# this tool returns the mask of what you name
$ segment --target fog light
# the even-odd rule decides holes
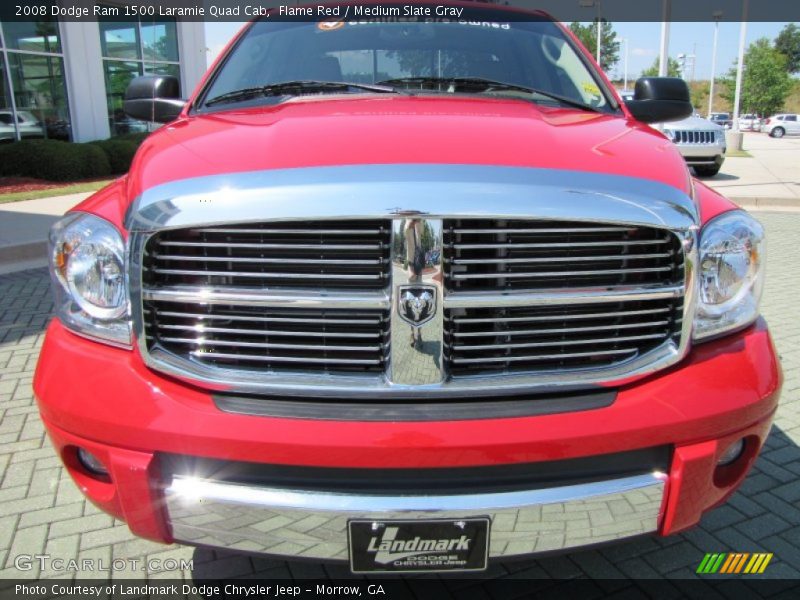
[[[743,453],[745,444],[744,438],[742,438],[730,445],[720,457],[718,461],[718,466],[723,466],[728,465],[736,461]]]
[[[108,471],[98,458],[88,451],[82,448],[78,448],[77,453],[78,458],[83,467],[88,471],[93,474],[105,477],[109,475]]]

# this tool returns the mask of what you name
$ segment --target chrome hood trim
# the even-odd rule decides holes
[[[224,174],[171,182],[149,189],[135,200],[129,212],[126,227],[132,233],[196,226],[275,220],[390,218],[399,214],[417,213],[432,218],[507,217],[615,222],[687,231],[699,225],[698,208],[693,200],[676,188],[654,181],[632,177],[575,171],[476,165],[433,165],[405,164],[303,168]]]

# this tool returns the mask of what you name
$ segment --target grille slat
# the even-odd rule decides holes
[[[653,327],[669,325],[669,320],[638,323],[625,323],[609,325],[582,327],[576,327],[549,329],[518,330],[508,331],[503,334],[509,336],[529,335],[578,333],[624,329],[629,329]],[[454,332],[453,337],[472,337],[493,336],[497,336],[497,331],[490,331],[466,332]]]
[[[235,354],[216,352],[207,352],[193,351],[191,354],[195,357],[201,359],[222,359],[228,361],[234,361],[238,364],[244,361],[252,361],[256,362],[281,364],[282,363],[290,363],[294,365],[337,365],[357,367],[365,367],[381,365],[382,361],[376,359],[368,360],[331,358],[295,357],[280,356],[278,357],[267,357],[259,355],[251,355],[245,358],[240,354]]]
[[[674,270],[672,266],[660,267],[633,269],[586,270],[580,271],[526,272],[497,272],[470,274],[457,274],[453,276],[453,280],[486,279],[509,278],[561,277],[580,275],[598,276],[602,275],[617,274],[621,275],[643,273],[666,272]]]
[[[303,264],[324,265],[328,264],[345,265],[375,265],[384,264],[387,260],[376,259],[372,260],[320,259],[303,259],[257,258],[237,257],[234,261],[238,263],[291,264]],[[231,257],[180,256],[178,255],[165,255],[155,254],[154,258],[158,260],[179,261],[183,262],[187,261],[210,262],[232,262]]]
[[[239,278],[288,279],[322,280],[326,281],[331,280],[380,280],[384,279],[384,274],[349,274],[337,273],[333,274],[315,273],[272,273],[261,271],[255,272],[233,271],[235,270],[223,271],[153,268],[150,272],[159,275],[182,275],[196,277],[211,277],[215,276],[222,277]]]
[[[262,349],[271,350],[275,349],[284,350],[321,352],[376,352],[386,348],[386,345],[380,346],[343,346],[327,344],[323,345],[293,344],[259,343],[255,342],[215,340],[211,342],[204,340],[193,338],[179,338],[164,336],[159,337],[160,342],[170,342],[198,346],[204,346],[209,345],[227,347],[250,349]]]
[[[550,361],[597,356],[605,356],[634,355],[637,350],[635,347],[603,351],[583,352],[527,355],[520,356],[476,358],[453,358],[454,364],[470,364],[493,363],[509,363],[527,361],[525,362]]]

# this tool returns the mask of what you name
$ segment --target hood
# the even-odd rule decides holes
[[[664,183],[689,194],[691,183],[685,163],[671,142],[647,126],[622,117],[570,109],[542,107],[526,101],[461,97],[453,98],[363,95],[302,97],[275,106],[191,116],[165,126],[145,140],[132,165],[128,181],[129,199],[159,184],[189,178],[238,172],[323,166],[379,164],[463,164],[511,166],[595,172],[645,178]]]
[[[700,117],[692,116],[685,119],[678,121],[663,123],[663,128],[666,130],[705,131],[724,131],[724,127],[710,120]]]

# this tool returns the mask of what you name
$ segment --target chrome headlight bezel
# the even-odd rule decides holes
[[[698,293],[696,313],[693,329],[693,340],[705,341],[738,331],[750,325],[758,318],[764,279],[766,246],[763,226],[744,210],[734,210],[719,215],[707,223],[701,230],[698,251]]]
[[[124,348],[132,348],[131,329],[131,317],[125,243],[119,230],[109,221],[88,213],[76,212],[68,215],[52,226],[49,236],[49,259],[56,315],[67,328],[75,333],[94,340]]]

